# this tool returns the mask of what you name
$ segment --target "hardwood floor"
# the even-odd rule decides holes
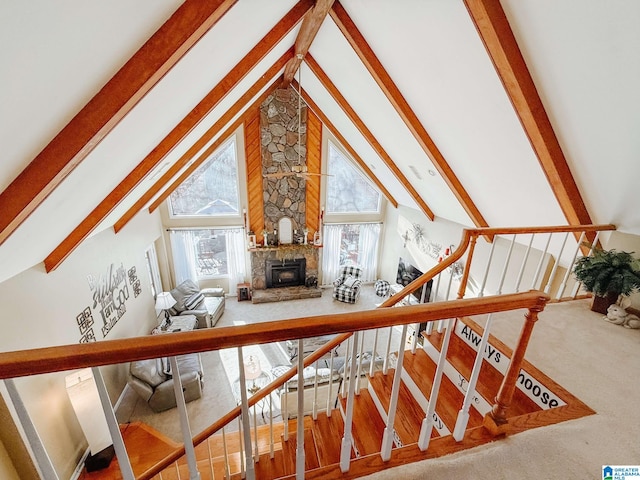
[[[476,408],[471,409],[468,429],[463,440],[457,443],[450,435],[464,395],[454,381],[464,382],[459,379],[443,376],[435,413],[444,425],[432,429],[429,447],[425,452],[419,450],[416,443],[431,391],[436,364],[425,350],[418,349],[415,354],[405,352],[403,365],[404,369],[394,427],[397,440],[390,461],[382,462],[379,455],[395,370],[391,368],[386,376],[377,370],[354,400],[352,462],[348,473],[342,473],[338,466],[344,427],[345,398],[340,398],[339,407],[328,415],[324,412],[319,413],[316,420],[304,416],[305,479],[356,478],[379,470],[460,451],[497,440],[482,426],[483,414]],[[522,367],[566,404],[555,408],[543,408],[518,388],[509,411],[510,434],[592,414],[592,410],[525,360]],[[296,418],[289,421],[289,435],[284,436],[284,423],[276,422],[273,426],[273,456],[270,445],[271,432],[268,425],[261,425],[252,430],[253,445],[257,433],[259,460],[254,466],[257,479],[294,478],[297,440],[296,435]],[[198,466],[202,480],[223,479],[228,468],[232,479],[241,479],[241,454],[240,435],[235,431],[225,436],[228,462],[224,461],[224,446],[221,434],[214,435],[195,449]],[[123,434],[136,473],[143,471],[176,447],[174,443],[140,423],[123,426]],[[468,380],[475,357],[475,350],[458,335],[451,336],[448,360],[459,376]],[[476,391],[489,406],[502,381],[502,375],[490,362],[484,361]],[[183,458],[162,473],[162,480],[188,478],[186,462]],[[115,459],[107,470],[83,474],[80,479],[121,479]],[[489,344],[508,358],[512,352],[507,346],[490,336]],[[439,350],[443,336],[437,333],[425,338],[426,346]],[[466,318],[464,325],[481,335],[480,327]]]

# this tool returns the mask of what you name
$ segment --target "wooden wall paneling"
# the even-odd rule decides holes
[[[308,171],[312,173],[321,173],[322,149],[322,124],[318,116],[313,113],[310,108],[307,108],[307,156],[306,163]],[[309,231],[309,239],[311,242],[313,233],[319,229],[320,201],[320,194],[321,176],[310,176],[306,181],[306,226]]]
[[[247,186],[248,204],[247,208],[249,220],[249,229],[253,231],[258,242],[263,242],[263,237],[262,232],[264,228],[264,220],[263,175],[261,149],[260,112],[259,103],[248,111],[244,126],[245,134],[245,151],[247,178]]]

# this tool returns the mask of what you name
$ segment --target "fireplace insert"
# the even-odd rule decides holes
[[[275,288],[305,285],[306,265],[306,258],[298,258],[296,259],[281,260],[275,259],[267,259],[265,273],[267,288]]]

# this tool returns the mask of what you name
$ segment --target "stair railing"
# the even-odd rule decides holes
[[[345,340],[351,332],[390,327],[413,323],[417,315],[424,321],[437,321],[444,316],[454,318],[465,315],[478,315],[518,308],[543,308],[548,298],[537,291],[519,294],[480,299],[452,300],[446,304],[440,303],[416,305],[400,308],[386,308],[360,312],[356,318],[351,314],[325,315],[287,320],[287,322],[270,322],[232,327],[223,327],[164,335],[157,335],[92,343],[0,353],[0,378],[4,379],[30,375],[64,371],[166,356],[172,357],[185,354],[283,341],[293,336],[305,338],[323,335],[338,334],[332,341],[334,346]],[[243,407],[239,406],[232,410],[212,426],[192,438],[189,443],[196,445],[238,417]],[[294,370],[277,379],[247,400],[247,406],[253,406],[256,402],[272,392],[294,374]],[[155,466],[136,478],[150,478],[168,466],[185,453],[184,445]],[[303,365],[310,365],[325,353],[317,351],[305,358]],[[352,354],[351,372],[357,372],[357,365]],[[505,387],[503,405],[508,404],[508,388]],[[496,411],[497,416],[500,412],[500,407]]]
[[[565,234],[551,272],[547,279],[545,290],[548,293],[558,268],[570,232],[580,232],[572,261],[575,262],[583,240],[589,233],[596,243],[600,231],[615,229],[613,225],[587,226],[534,227],[499,229],[473,229],[465,230],[459,247],[436,266],[397,294],[385,300],[379,307],[397,305],[407,296],[434,278],[436,287],[432,293],[432,299],[450,300],[453,279],[452,265],[459,260],[467,253],[467,260],[458,291],[458,297],[462,298],[466,289],[474,249],[478,240],[482,238],[492,240],[501,235],[512,235],[497,287],[497,295],[502,293],[514,246],[519,235],[530,235],[529,242],[518,273],[514,291],[519,290],[534,241],[535,235],[544,233],[548,235],[544,250],[540,257],[531,285],[532,289],[542,280],[541,273],[553,235],[557,233]],[[433,423],[433,412],[438,396],[438,391],[446,358],[446,349],[448,344],[445,340],[438,364],[431,399],[422,427],[420,445],[423,450],[427,448]],[[358,359],[354,387],[346,378],[342,385],[341,396],[351,398],[351,391],[356,395],[360,392],[359,384],[361,376],[363,332],[359,344],[352,338],[348,338],[345,359],[353,358]],[[470,380],[472,385],[468,387],[464,402],[457,419],[454,438],[461,440],[467,425],[469,405],[475,393],[475,385],[483,358],[478,354]],[[391,406],[388,417],[382,448],[382,458],[389,458],[393,441],[393,426],[400,382],[395,380],[390,400]],[[483,297],[491,268],[496,242],[491,242],[490,251],[483,275],[478,297]],[[390,327],[383,369],[385,375],[388,370],[388,361],[391,356],[392,327]],[[438,320],[438,332],[442,332],[448,321],[450,331],[454,328],[456,318]],[[371,375],[375,367],[378,329],[376,329],[370,371]],[[317,375],[314,381],[314,395],[313,418],[317,416]],[[558,299],[564,291],[571,269],[567,268],[562,286],[558,291]],[[448,269],[450,273],[442,283],[443,287],[446,283],[446,293],[440,295],[441,276]],[[415,353],[419,332],[416,323],[411,352]],[[302,432],[298,430],[298,448],[301,456],[304,452]],[[316,352],[315,358],[321,358],[331,347],[327,346]],[[399,380],[402,371],[402,362],[400,358],[396,366],[396,374]],[[488,338],[491,322],[490,313],[484,338]],[[302,418],[303,414],[300,397],[297,418]],[[426,331],[430,333],[435,322],[428,322]],[[345,442],[352,442],[349,432],[345,432]],[[288,436],[288,422],[285,421],[285,436]],[[399,352],[404,350],[401,339]],[[296,367],[292,369],[291,377],[295,375]],[[304,366],[311,365],[313,361],[307,361]],[[327,402],[327,413],[332,412]],[[345,375],[349,373],[349,369],[345,368]],[[342,460],[345,466],[349,462]],[[247,459],[252,456],[247,452]],[[270,447],[273,451],[273,440]],[[347,405],[353,402],[348,400]]]

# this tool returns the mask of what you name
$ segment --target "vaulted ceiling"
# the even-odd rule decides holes
[[[143,213],[197,159],[237,123],[248,106],[284,76],[299,79],[310,101],[381,182],[397,202],[464,225],[511,226],[614,222],[620,230],[640,235],[640,219],[635,184],[640,175],[639,113],[640,43],[640,2],[629,0],[606,2],[575,0],[356,0],[330,1],[256,0],[153,0],[96,2],[35,0],[0,4],[2,77],[0,129],[4,156],[0,170],[0,282],[44,260],[47,269],[55,268],[86,237],[107,228],[122,229],[133,215]]]

